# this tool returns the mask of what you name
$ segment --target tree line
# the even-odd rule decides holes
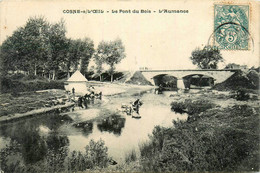
[[[43,17],[32,17],[27,20],[25,25],[15,30],[12,35],[5,40],[0,47],[1,54],[1,74],[5,75],[9,72],[21,72],[30,75],[43,76],[50,79],[55,80],[57,75],[58,71],[66,72],[69,76],[71,72],[78,70],[85,75],[88,71],[88,66],[91,59],[93,58],[96,64],[96,71],[100,76],[104,72],[103,65],[105,63],[110,66],[108,71],[111,76],[111,81],[113,81],[113,75],[115,71],[115,65],[119,63],[125,56],[125,49],[121,40],[117,39],[113,41],[107,41],[109,42],[101,41],[98,46],[96,51],[94,47],[94,42],[90,38],[76,39],[66,38],[66,32],[65,21],[61,20],[56,23],[50,23]]]

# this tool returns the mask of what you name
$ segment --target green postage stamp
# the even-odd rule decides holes
[[[249,5],[233,5],[227,4],[229,5],[221,4],[215,4],[214,7],[214,44],[220,48],[220,49],[231,50],[249,50]]]

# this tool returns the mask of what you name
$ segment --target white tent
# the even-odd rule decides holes
[[[75,89],[75,93],[85,93],[87,91],[87,87],[86,83],[88,80],[80,73],[81,72],[77,70],[65,83],[65,90],[68,91],[72,92],[73,87]]]
[[[84,82],[88,81],[81,73],[78,69],[77,71],[75,71],[73,75],[66,81],[70,82]]]

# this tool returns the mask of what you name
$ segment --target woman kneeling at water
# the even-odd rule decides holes
[[[133,110],[136,111],[137,114],[139,114],[139,109],[142,104],[144,104],[139,100],[141,99],[137,99],[133,104]]]

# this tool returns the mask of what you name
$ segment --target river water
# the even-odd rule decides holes
[[[183,119],[187,119],[186,115],[182,115],[171,111],[170,104],[172,100],[168,97],[170,93],[165,93],[162,95],[156,95],[152,93],[146,93],[141,95],[123,95],[106,98],[99,104],[90,105],[88,109],[84,110],[77,109],[73,112],[69,112],[65,114],[51,113],[32,118],[26,119],[11,123],[0,125],[0,147],[1,151],[9,151],[8,156],[13,155],[11,161],[20,161],[24,163],[34,163],[46,159],[50,150],[55,154],[60,154],[64,152],[70,153],[74,150],[79,151],[85,151],[85,147],[92,138],[96,141],[100,139],[104,140],[105,144],[108,148],[108,155],[118,162],[123,161],[126,154],[134,149],[138,152],[138,148],[141,143],[150,140],[148,136],[153,130],[156,125],[167,127],[172,127],[172,120]],[[142,99],[143,104],[140,109],[141,119],[136,119],[119,111],[120,107],[122,103],[129,103],[138,98]],[[108,109],[110,115],[103,118],[94,118],[101,114],[105,114]]]

